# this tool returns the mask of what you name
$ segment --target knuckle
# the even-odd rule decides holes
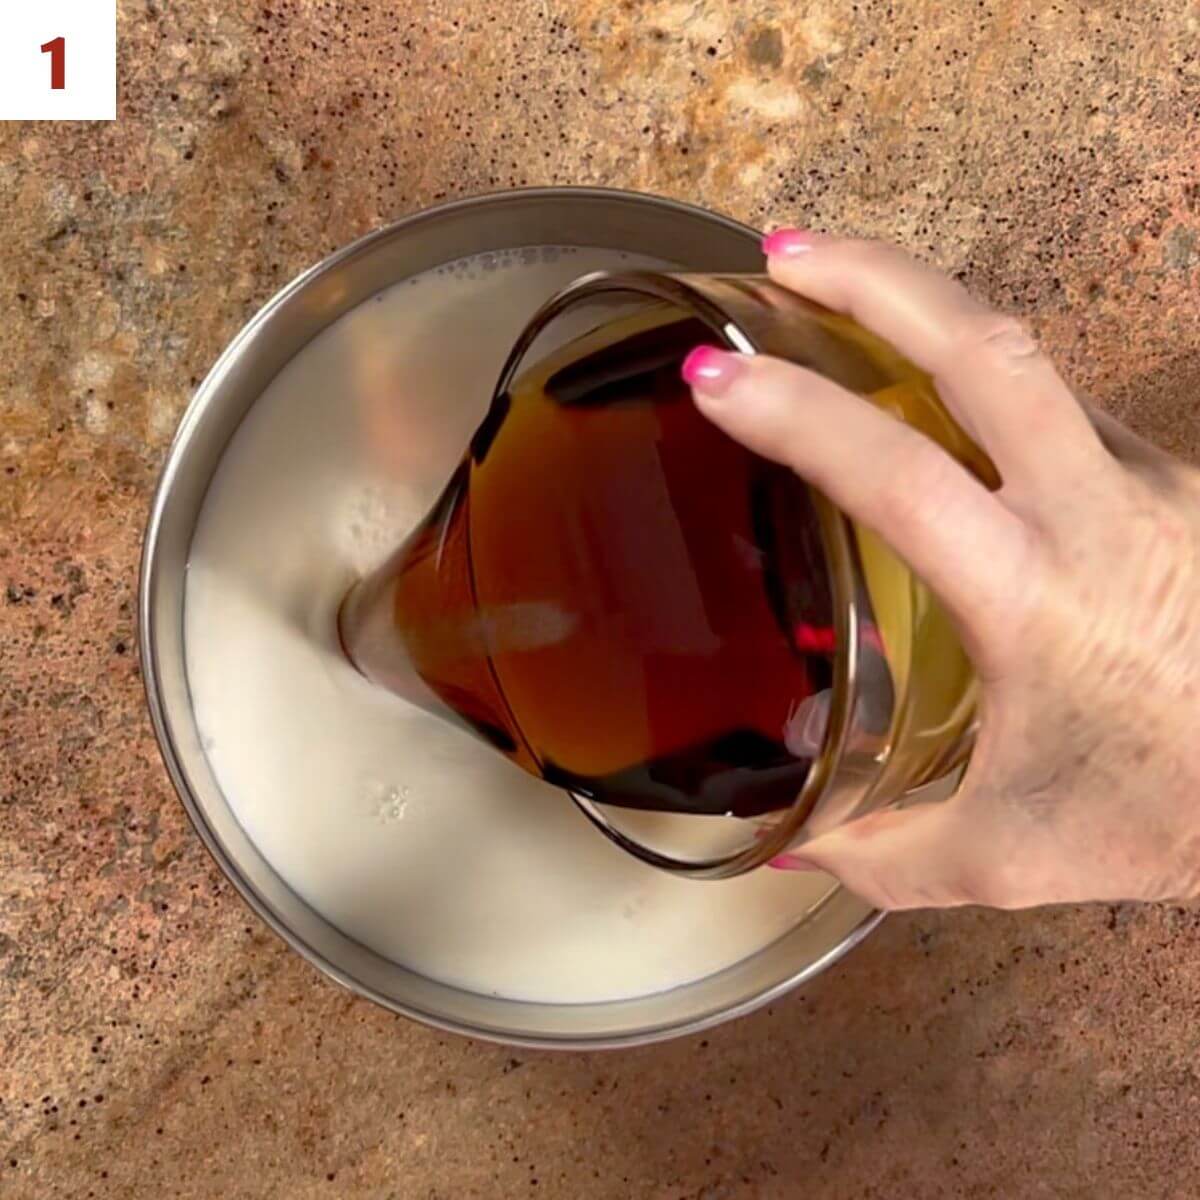
[[[1023,321],[1009,315],[995,312],[984,312],[964,320],[948,352],[956,355],[969,354],[983,354],[1016,370],[1021,370],[1040,356],[1040,348],[1030,329]]]

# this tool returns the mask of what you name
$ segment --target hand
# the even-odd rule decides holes
[[[980,304],[951,280],[886,245],[786,231],[766,239],[769,272],[778,283],[859,320],[932,375],[946,405],[995,462],[1004,486],[992,493],[933,442],[828,380],[785,361],[708,351],[690,373],[696,404],[714,423],[756,452],[792,467],[858,521],[877,531],[937,593],[955,621],[981,680],[981,732],[961,788],[952,800],[875,813],[804,843],[778,865],[826,870],[882,909],[977,904],[1014,908],[1063,901],[1190,898],[1200,894],[1200,475],[1099,414],[1091,418],[1021,324]]]

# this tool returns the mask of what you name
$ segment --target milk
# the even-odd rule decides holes
[[[573,1003],[624,999],[666,990],[719,971],[764,947],[802,920],[831,890],[827,877],[763,870],[720,884],[692,882],[644,866],[593,831],[563,792],[526,775],[478,741],[362,680],[341,654],[334,631],[336,610],[350,582],[379,563],[435,499],[483,412],[506,352],[533,311],[552,291],[586,271],[660,265],[592,248],[537,248],[473,257],[401,282],[360,305],[318,336],[277,375],[237,430],[215,474],[190,548],[185,603],[186,666],[198,727],[214,774],[248,836],[289,886],[342,932],[387,958],[443,983],[516,1000]],[[697,855],[728,845],[730,830],[721,820],[640,815],[654,844]]]

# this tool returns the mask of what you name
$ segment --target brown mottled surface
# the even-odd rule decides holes
[[[515,1052],[443,1037],[390,1017],[326,984],[253,921],[202,851],[168,787],[144,712],[133,639],[138,539],[157,467],[191,388],[246,316],[302,267],[373,226],[448,196],[531,182],[610,183],[686,197],[761,224],[789,221],[892,237],[938,260],[995,300],[1029,315],[1080,386],[1169,448],[1200,458],[1200,150],[1200,8],[1182,1],[1110,2],[596,0],[529,2],[265,0],[265,4],[120,1],[120,119],[114,124],[0,125],[0,1195],[6,1197],[647,1197],[658,1200],[812,1197],[1194,1197],[1200,1189],[1200,915],[1177,909],[1090,909],[1012,916],[970,913],[900,917],[805,994],[705,1038],[635,1052],[573,1057]]]

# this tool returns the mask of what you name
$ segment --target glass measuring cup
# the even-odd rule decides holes
[[[972,745],[976,685],[960,640],[936,599],[875,534],[853,523],[820,493],[727,440],[696,413],[678,375],[683,356],[699,341],[715,341],[743,353],[773,353],[816,370],[922,430],[988,483],[998,483],[990,463],[950,418],[927,377],[862,328],[759,277],[634,273],[588,275],[557,294],[532,318],[502,370],[491,406],[440,500],[401,548],[348,594],[338,619],[343,646],[364,676],[474,731],[524,769],[565,788],[593,824],[626,850],[657,866],[700,878],[721,878],[750,869],[812,834],[889,803],[960,768]],[[697,854],[678,836],[685,821],[720,823],[721,837]]]

